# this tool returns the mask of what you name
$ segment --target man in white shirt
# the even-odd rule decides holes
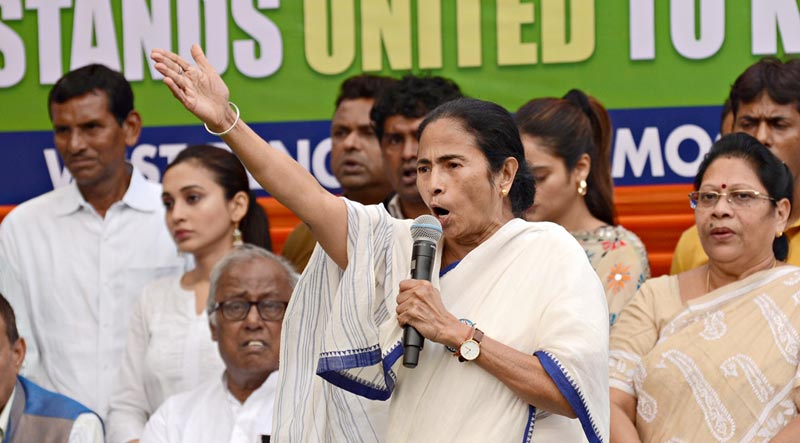
[[[58,442],[81,443],[103,443],[103,426],[99,417],[81,404],[62,395],[47,391],[18,374],[26,353],[25,341],[18,333],[13,310],[7,300],[0,293],[0,440],[7,443],[28,442],[54,443]]]
[[[16,310],[22,335],[28,338],[29,355],[22,372],[44,387],[74,398],[104,417],[124,345],[132,308],[144,285],[157,278],[184,270],[165,225],[160,185],[149,182],[126,161],[126,147],[135,145],[141,132],[141,118],[133,106],[133,92],[123,75],[100,65],[90,65],[68,73],[55,84],[49,94],[49,111],[54,129],[54,143],[74,180],[68,185],[27,201],[13,210],[0,224],[0,289]]]
[[[220,354],[227,367],[221,379],[187,392],[170,397],[149,420],[141,438],[141,443],[214,442],[248,443],[269,441],[272,430],[273,403],[276,387],[282,319],[298,277],[289,262],[261,248],[251,245],[245,245],[232,251],[216,265],[211,274],[207,311],[213,340],[217,341]]]

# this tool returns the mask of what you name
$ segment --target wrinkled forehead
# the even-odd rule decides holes
[[[763,117],[765,118],[782,116],[785,117],[800,114],[800,102],[796,101],[790,101],[782,102],[771,96],[768,90],[762,90],[753,100],[739,103],[738,109],[735,110],[737,116]]]
[[[291,293],[291,285],[286,270],[277,261],[264,257],[258,257],[234,262],[226,267],[220,275],[215,293],[215,297],[218,303],[233,298],[243,298],[253,301],[269,298],[279,300],[287,301]]]

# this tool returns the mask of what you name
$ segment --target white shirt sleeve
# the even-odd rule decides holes
[[[144,294],[139,299],[134,310],[129,327],[124,355],[113,393],[110,400],[109,414],[107,419],[108,427],[108,441],[112,443],[126,442],[140,438],[150,413],[150,406],[145,391],[144,369],[146,352],[149,345],[149,337],[146,316],[146,298]]]
[[[149,419],[141,436],[140,443],[169,443],[169,428],[168,423],[170,414],[169,411],[173,402],[171,400],[173,399],[168,399]]]
[[[85,414],[80,414],[73,424],[68,441],[70,443],[104,443],[103,426],[98,416],[93,413],[83,413]]]

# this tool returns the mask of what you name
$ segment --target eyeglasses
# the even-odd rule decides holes
[[[701,191],[694,191],[689,194],[690,204],[693,209],[697,208],[706,209],[715,207],[721,197],[725,197],[727,202],[734,208],[749,208],[759,199],[764,200],[775,201],[775,199],[758,191],[752,190],[734,190],[729,192]]]
[[[266,321],[281,321],[284,315],[288,303],[271,300],[262,300],[255,302],[243,300],[230,300],[232,301],[219,302],[214,305],[213,311],[220,311],[222,315],[226,320],[233,321],[240,321],[245,319],[253,306],[255,306],[260,318]]]

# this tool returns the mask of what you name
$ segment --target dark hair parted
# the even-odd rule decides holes
[[[0,317],[2,317],[5,327],[5,332],[10,344],[13,345],[19,339],[19,335],[16,323],[14,311],[7,299],[0,293]]]
[[[110,111],[121,126],[134,107],[134,99],[133,92],[129,83],[122,74],[103,65],[97,64],[91,64],[67,73],[57,81],[49,93],[48,102],[48,112],[50,113],[50,105],[54,103],[62,104],[71,99],[96,91],[103,91],[107,97]]]
[[[585,199],[588,209],[593,216],[609,225],[614,225],[616,216],[613,198],[613,182],[611,177],[610,160],[612,130],[608,113],[600,102],[576,89],[572,89],[562,98],[541,98],[532,100],[523,105],[516,113],[514,118],[521,133],[537,138],[550,154],[563,159],[567,172],[572,172],[582,155],[589,154],[591,166],[587,181],[587,191]]]
[[[694,181],[694,189],[698,190],[703,182],[704,176],[709,166],[716,160],[720,158],[739,158],[744,160],[750,165],[769,195],[774,199],[771,203],[774,208],[779,200],[786,199],[793,205],[793,177],[787,166],[754,137],[744,133],[727,134],[713,144],[701,163]],[[785,260],[788,254],[788,241],[785,235],[780,237],[776,237],[773,242],[773,252],[777,260]]]
[[[439,76],[427,77],[422,77],[411,75],[407,75],[386,89],[377,99],[371,110],[370,116],[378,141],[382,140],[385,121],[390,117],[398,115],[408,118],[421,118],[443,103],[463,97],[458,85],[451,80]]]
[[[534,203],[535,185],[532,173],[525,160],[524,151],[514,120],[508,111],[494,103],[471,98],[460,98],[441,105],[428,114],[419,127],[420,138],[427,126],[434,121],[446,118],[458,121],[466,131],[474,137],[476,143],[488,161],[492,174],[501,170],[506,159],[513,156],[519,164],[509,195],[514,216],[522,218],[526,210]]]
[[[395,84],[397,80],[389,77],[366,74],[350,77],[343,81],[340,87],[340,91],[336,99],[335,103],[337,107],[345,100],[366,99],[375,99],[385,90]]]
[[[224,189],[226,199],[230,200],[239,192],[245,192],[249,198],[249,204],[245,215],[239,224],[239,228],[242,233],[243,241],[271,251],[272,247],[269,231],[269,224],[265,211],[258,203],[250,188],[246,169],[235,155],[227,150],[210,145],[194,145],[188,147],[180,152],[171,164],[167,166],[165,172],[176,165],[187,162],[192,162],[210,171],[216,183]]]
[[[737,115],[741,105],[755,101],[764,93],[774,102],[781,105],[794,104],[800,113],[800,59],[791,59],[784,62],[775,57],[770,56],[763,58],[749,67],[739,76],[731,87],[729,99],[735,116]]]

